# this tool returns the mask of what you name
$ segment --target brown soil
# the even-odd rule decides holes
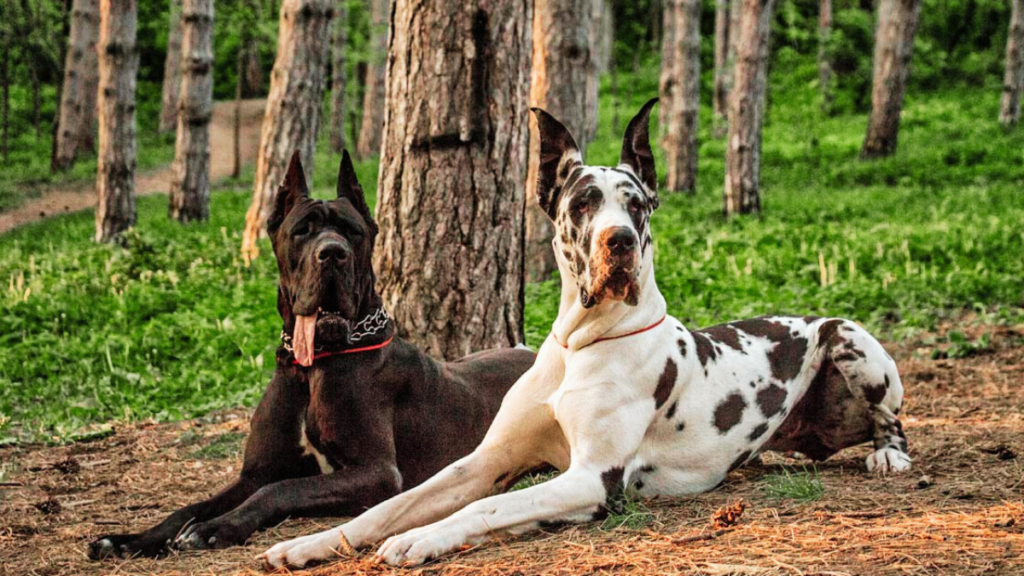
[[[96,200],[94,183],[78,182],[46,189],[40,197],[27,199],[22,205],[10,211],[0,213],[0,234],[23,225],[56,215],[95,208]],[[234,164],[234,101],[214,103],[211,125],[211,181],[216,182],[231,175]],[[240,140],[242,160],[243,164],[254,162],[257,155],[261,128],[265,107],[265,99],[254,99],[242,101]],[[172,174],[170,166],[136,175],[136,191],[139,196],[157,193],[167,193],[171,184]]]
[[[852,448],[817,466],[825,496],[809,503],[771,497],[766,490],[767,480],[788,464],[800,470],[804,463],[768,453],[763,463],[735,471],[718,490],[692,498],[661,498],[640,504],[641,526],[612,528],[591,524],[488,543],[414,571],[375,566],[370,555],[313,569],[317,576],[348,574],[628,574],[1024,574],[1024,421],[1020,391],[1024,370],[1024,327],[957,327],[971,338],[991,332],[992,349],[970,358],[933,360],[927,336],[887,347],[900,364],[907,393],[904,421],[916,465],[911,474],[885,478],[867,475],[863,463],[869,447]],[[255,536],[248,546],[221,551],[176,554],[161,560],[142,559],[98,563],[86,559],[87,542],[101,534],[144,529],[177,508],[218,490],[239,472],[239,455],[216,458],[220,447],[234,448],[247,428],[245,411],[230,411],[202,420],[171,424],[120,425],[111,438],[61,447],[24,446],[0,448],[0,461],[7,471],[0,497],[0,573],[54,576],[69,574],[257,574],[263,571],[253,557],[277,541],[335,525],[333,520],[290,521]],[[731,519],[714,511],[743,497],[746,507],[735,526],[712,526],[712,517],[727,524]]]

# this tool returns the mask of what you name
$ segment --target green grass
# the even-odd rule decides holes
[[[244,440],[246,436],[244,433],[234,432],[228,432],[214,438],[206,444],[195,450],[190,455],[191,458],[206,460],[215,460],[228,458],[238,455],[241,451]]]
[[[763,480],[765,493],[771,498],[780,499],[787,499],[805,503],[814,501],[822,497],[825,491],[824,486],[818,474],[816,467],[808,468],[804,465],[800,471],[784,468],[782,473],[768,475]]]
[[[890,338],[900,338],[973,310],[986,322],[1012,322],[1024,319],[1024,228],[1024,130],[1007,134],[995,123],[999,90],[983,89],[909,95],[898,154],[876,163],[856,159],[867,121],[863,114],[824,118],[817,113],[813,60],[776,72],[765,134],[762,167],[764,216],[725,220],[721,214],[724,143],[701,130],[699,193],[693,197],[662,191],[663,204],[654,217],[657,278],[672,313],[691,326],[774,312],[829,314],[852,318]],[[140,198],[138,224],[123,248],[92,244],[92,214],[75,214],[24,227],[0,238],[0,440],[61,440],[110,420],[181,419],[220,408],[255,405],[269,378],[280,326],[275,307],[276,266],[264,241],[263,256],[247,268],[237,254],[251,187],[244,181],[213,194],[210,222],[183,227],[166,219],[166,197]],[[618,129],[612,130],[611,98],[602,99],[600,133],[586,154],[591,162],[609,164],[618,159],[622,128],[641,103],[657,91],[657,70],[651,67],[635,78],[620,77],[620,86],[632,86],[632,101],[620,104]],[[527,288],[526,331],[528,344],[540,344],[557,310],[557,281],[547,281]],[[332,195],[338,158],[320,145],[313,189],[321,197]],[[356,166],[365,189],[376,190],[377,164],[369,160]],[[712,114],[705,108],[700,119],[707,126]]]

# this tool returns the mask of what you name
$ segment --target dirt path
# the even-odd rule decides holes
[[[25,224],[56,215],[95,208],[96,202],[93,183],[80,182],[46,189],[41,197],[28,199],[18,208],[0,214],[0,234]],[[214,103],[211,127],[211,180],[215,183],[231,175],[234,163],[234,101]],[[265,104],[265,99],[253,99],[242,102],[240,142],[243,165],[256,161]],[[160,193],[167,193],[171,184],[172,174],[170,166],[165,167],[136,175],[136,191],[139,196]]]
[[[793,575],[1024,574],[1024,418],[1021,414],[1020,385],[1024,375],[1024,325],[1013,327],[958,326],[972,339],[991,332],[993,346],[981,355],[962,359],[932,359],[933,334],[886,346],[899,363],[906,391],[904,421],[915,467],[911,474],[892,477],[871,476],[863,470],[869,446],[851,448],[814,467],[770,452],[761,465],[749,465],[731,473],[718,489],[694,497],[654,499],[631,505],[626,525],[615,527],[593,523],[496,540],[415,571],[374,565],[370,554],[312,569],[311,575],[504,576],[597,574],[662,575]],[[263,574],[253,556],[278,541],[330,527],[339,520],[291,520],[254,536],[247,546],[218,551],[175,553],[166,558],[95,562],[86,559],[87,542],[103,534],[137,530],[151,526],[172,511],[220,489],[237,476],[241,463],[240,446],[248,427],[246,411],[222,412],[211,418],[168,424],[137,424],[120,427],[107,439],[61,447],[24,446],[0,447],[0,574],[53,576]],[[790,471],[804,468],[815,469],[824,491],[819,499],[807,502],[772,495],[770,488]],[[716,532],[708,522],[715,510],[742,497],[748,505],[735,527]]]

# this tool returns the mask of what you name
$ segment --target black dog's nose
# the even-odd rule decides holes
[[[316,255],[318,260],[322,262],[329,260],[333,260],[337,262],[343,262],[349,257],[349,252],[342,244],[335,242],[331,242],[320,247],[317,251]]]
[[[633,230],[627,227],[618,227],[614,232],[607,236],[607,246],[613,254],[621,254],[626,253],[635,249],[637,244],[637,240]]]

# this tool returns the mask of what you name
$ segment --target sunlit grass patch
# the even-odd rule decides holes
[[[770,474],[763,478],[765,492],[770,497],[778,499],[787,499],[802,502],[812,502],[822,497],[825,492],[824,484],[819,476],[817,468],[813,466],[809,469],[803,465],[799,471],[794,468],[784,467],[781,473]]]

